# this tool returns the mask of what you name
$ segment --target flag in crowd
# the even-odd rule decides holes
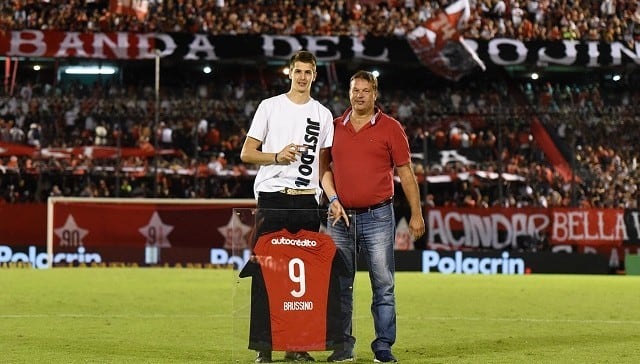
[[[459,31],[463,28],[470,16],[470,9],[469,0],[456,0],[412,31],[408,35],[409,44],[421,63],[431,69],[434,73],[451,80],[457,81],[463,76],[471,72],[478,66],[483,70],[487,68],[477,55],[465,42]]]
[[[139,21],[144,21],[147,15],[148,11],[148,7],[149,3],[148,0],[110,0],[110,10],[116,14],[120,14],[133,15],[137,17]]]

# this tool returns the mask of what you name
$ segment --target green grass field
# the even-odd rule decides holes
[[[0,269],[0,363],[251,363],[254,356],[247,348],[248,279],[238,281],[231,270],[102,268],[70,269],[61,268],[52,270]],[[552,275],[494,276],[428,275],[402,272],[397,274],[398,340],[393,350],[401,363],[640,363],[640,277],[620,276],[580,276]],[[367,275],[359,273],[356,288],[355,330],[358,339],[356,355],[359,363],[373,362],[369,347],[373,332],[369,310],[370,292]],[[316,361],[325,361],[329,352],[315,352]],[[274,353],[274,359],[282,359],[282,353]]]

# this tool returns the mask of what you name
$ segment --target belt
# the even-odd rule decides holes
[[[315,195],[316,193],[316,189],[301,189],[285,188],[282,190],[278,191],[278,192],[289,195]]]
[[[392,203],[393,199],[394,198],[389,198],[377,204],[373,205],[364,208],[346,209],[355,212],[355,214],[359,214],[369,212],[372,210],[380,208],[388,205]]]

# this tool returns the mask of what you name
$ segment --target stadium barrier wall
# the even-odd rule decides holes
[[[46,267],[50,263],[61,266],[91,265],[106,266],[178,266],[215,267],[242,264],[246,257],[229,253],[228,245],[233,234],[245,234],[252,228],[232,229],[233,208],[255,206],[255,200],[180,200],[126,199],[128,203],[116,203],[108,207],[97,203],[97,199],[89,199],[92,203],[73,207],[68,203],[61,204],[56,214],[50,214],[50,244],[57,244],[52,256],[47,255],[47,206],[42,204],[0,205],[0,266],[25,266]],[[598,263],[598,268],[584,268],[582,262],[598,255],[606,260],[609,272],[616,272],[624,268],[624,255],[640,253],[638,218],[638,210],[602,209],[472,209],[438,208],[426,210],[427,234],[424,240],[414,242],[408,231],[408,216],[398,209],[398,227],[396,237],[396,249],[398,253],[398,270],[422,271],[423,259],[436,259],[431,255],[424,256],[423,250],[438,252],[444,263],[438,263],[447,270],[449,257],[473,265],[473,261],[464,259],[480,254],[492,259],[500,258],[505,251],[511,259],[525,253],[531,263],[524,266],[534,273],[602,273]],[[544,257],[544,264],[538,262],[537,257]],[[462,256],[456,256],[454,251],[461,251]],[[105,199],[112,203],[116,199]]]

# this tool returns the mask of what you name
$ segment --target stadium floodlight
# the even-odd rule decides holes
[[[65,69],[64,73],[74,75],[110,75],[115,74],[116,68],[109,66],[70,66]]]

